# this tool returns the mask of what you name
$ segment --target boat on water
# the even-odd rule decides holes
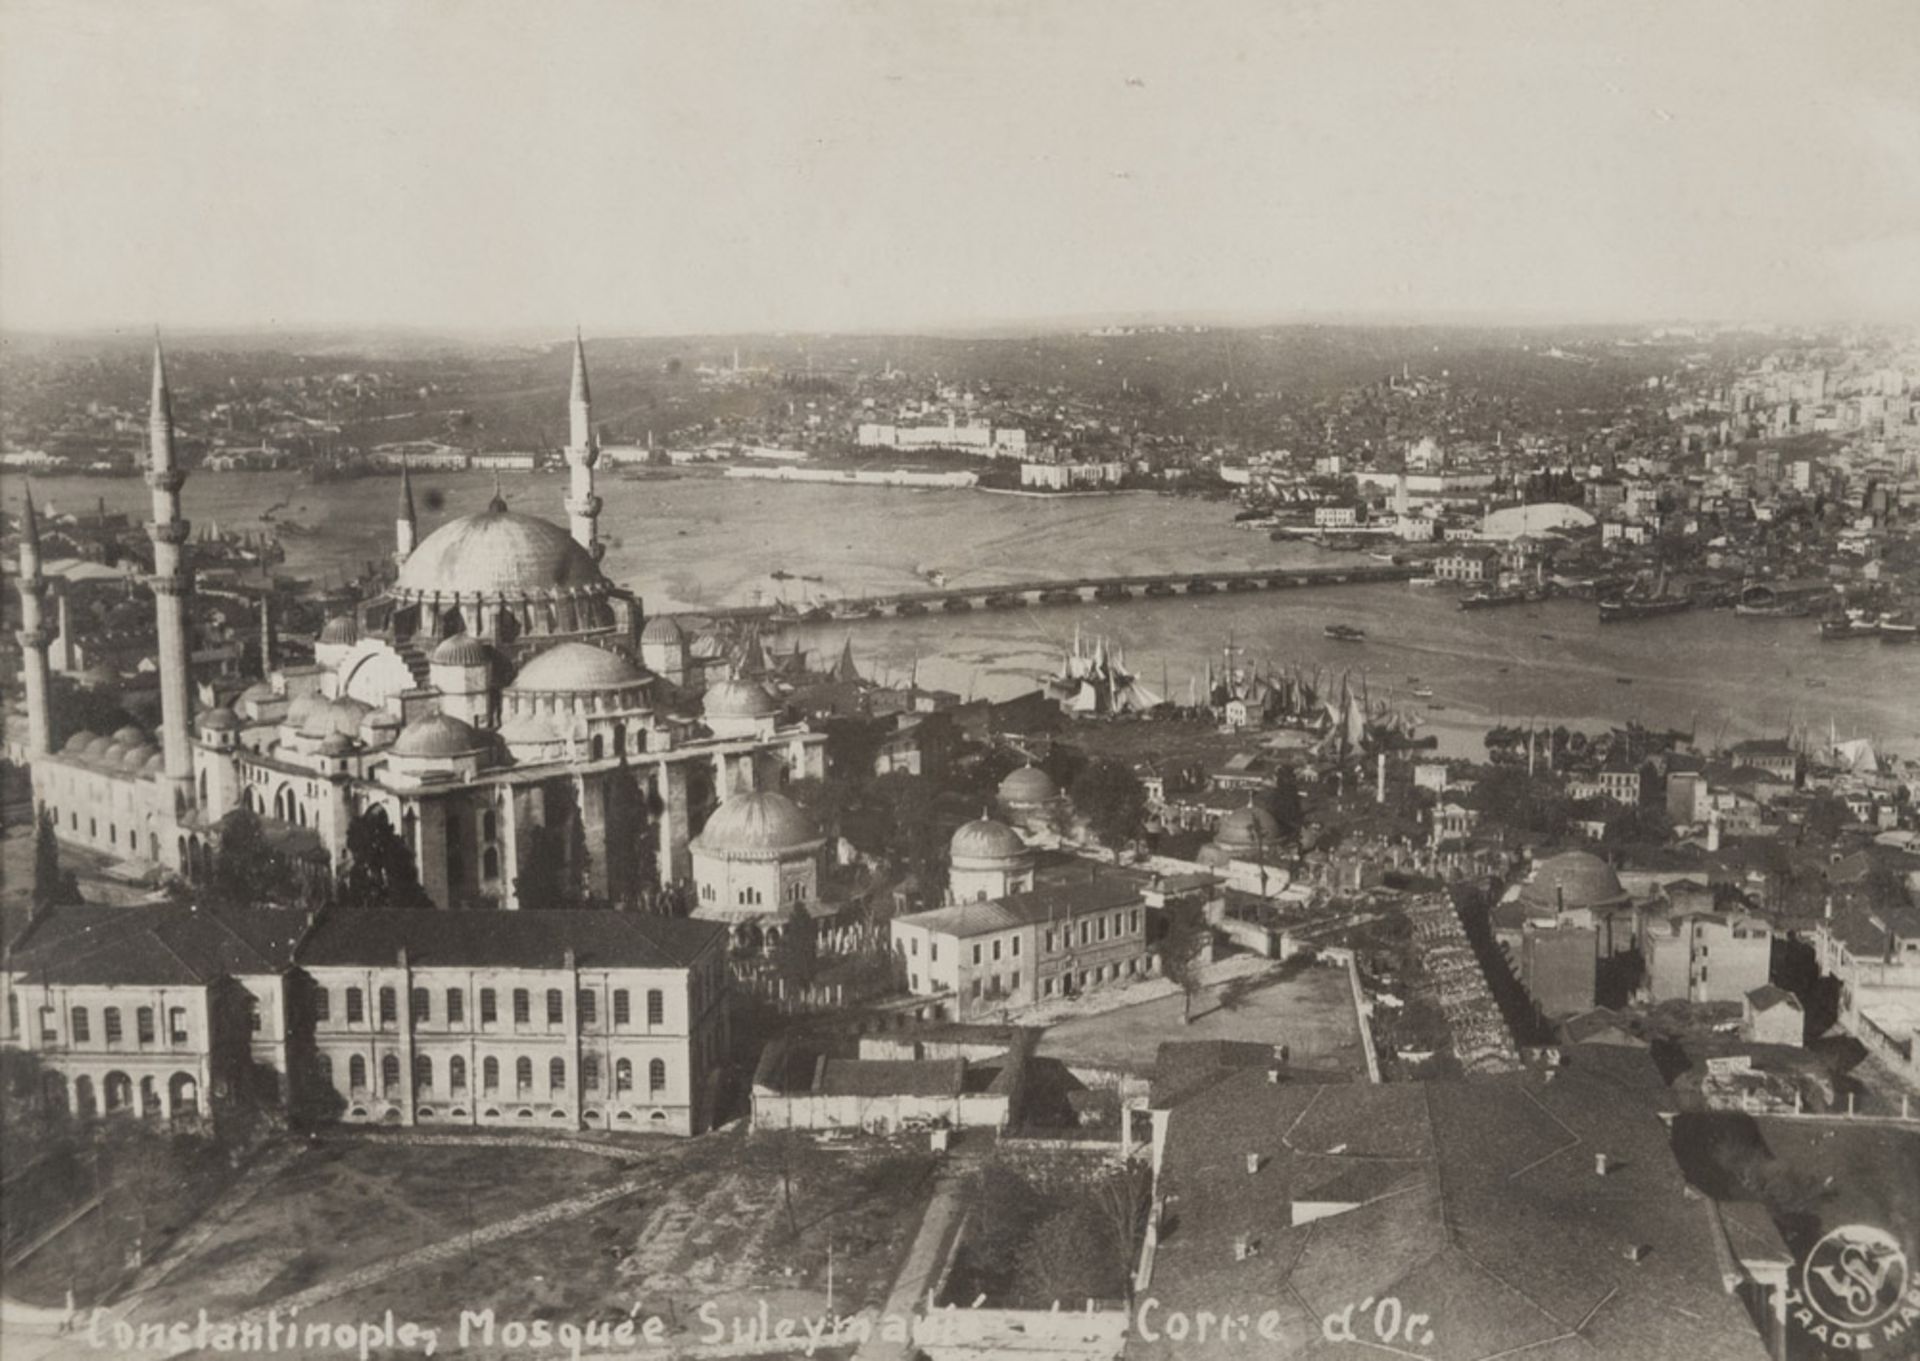
[[[1471,610],[1541,602],[1547,598],[1545,590],[1484,590],[1463,597],[1459,603],[1460,610]]]
[[[1915,623],[1909,616],[1883,615],[1876,621],[1875,632],[1882,642],[1901,644],[1910,643],[1920,636],[1920,624]]]
[[[1359,641],[1364,639],[1366,635],[1364,630],[1351,625],[1340,623],[1326,625],[1324,632],[1325,636],[1336,641]]]
[[[1852,610],[1841,616],[1825,619],[1820,626],[1820,637],[1825,641],[1840,641],[1880,636],[1876,620],[1868,619],[1862,611]]]
[[[1692,596],[1668,594],[1665,569],[1662,567],[1652,591],[1642,592],[1632,589],[1618,596],[1602,599],[1598,605],[1599,623],[1608,623],[1634,621],[1671,615],[1692,609],[1694,604]]]
[[[1432,699],[1435,693],[1431,688],[1424,686],[1417,686],[1410,691],[1414,697],[1422,699]]]
[[[988,609],[1012,609],[1021,607],[1025,602],[1023,596],[1013,593],[995,593],[985,597],[984,604]]]
[[[899,616],[918,616],[925,615],[930,611],[925,603],[917,601],[901,601],[895,610]]]
[[[1171,596],[1176,593],[1173,584],[1161,581],[1155,581],[1147,584],[1144,589],[1146,595],[1154,597],[1164,597]]]
[[[1622,685],[1631,685],[1634,683],[1632,678],[1626,677],[1615,677],[1616,683]]]
[[[816,604],[801,613],[800,617],[803,622],[826,622],[834,618],[834,614],[831,608],[823,604]]]
[[[974,607],[971,601],[964,597],[953,597],[944,601],[941,607],[945,612],[952,613],[970,612]]]

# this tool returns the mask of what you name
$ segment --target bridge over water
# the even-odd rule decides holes
[[[934,588],[817,602],[796,617],[791,607],[763,604],[678,612],[708,618],[743,619],[798,618],[801,622],[845,622],[941,612],[962,613],[978,609],[1012,609],[1083,602],[1118,603],[1133,599],[1246,592],[1405,581],[1423,573],[1413,565],[1370,564],[1347,567],[1221,569],[1179,573],[1140,573]]]

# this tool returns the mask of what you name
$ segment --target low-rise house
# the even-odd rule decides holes
[[[1769,983],[1751,990],[1743,998],[1742,1035],[1752,1043],[1798,1046],[1804,1043],[1805,1019],[1804,1011],[1797,998],[1782,988]]]
[[[966,1057],[852,1058],[817,1053],[782,1038],[767,1046],[754,1073],[751,1094],[754,1129],[857,1130],[881,1135],[921,1129],[1005,1129],[1009,1121],[1024,1070],[1025,1049],[1019,1046],[990,1060],[974,1060]]]

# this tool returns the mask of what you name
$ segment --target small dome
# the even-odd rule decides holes
[[[84,754],[89,745],[95,739],[95,734],[87,730],[79,730],[69,737],[63,747],[64,752],[74,754]]]
[[[147,760],[143,768],[143,773],[158,773],[164,769],[164,754],[156,750]]]
[[[305,694],[292,699],[282,722],[298,727],[317,707],[326,703],[324,697],[314,694]]]
[[[778,700],[759,683],[733,678],[719,681],[707,688],[702,701],[702,711],[706,718],[761,718],[777,714],[781,706]]]
[[[335,732],[326,737],[320,744],[319,751],[323,756],[337,757],[351,754],[356,748],[357,744],[354,739],[341,733]]]
[[[646,673],[622,655],[594,645],[567,641],[542,652],[526,663],[515,677],[510,688],[517,691],[540,692],[583,692],[625,688],[642,683],[647,679]]]
[[[240,728],[241,722],[231,709],[222,706],[206,710],[196,717],[200,727],[207,730],[225,731]]]
[[[685,633],[672,617],[663,615],[655,617],[646,624],[640,636],[640,643],[651,644],[678,646],[685,642]]]
[[[362,701],[347,696],[329,701],[323,701],[311,707],[301,721],[299,731],[303,737],[323,739],[329,735],[336,734],[352,737],[357,735],[361,723],[372,707]]]
[[[118,764],[122,762],[128,751],[132,749],[128,744],[117,740],[108,741],[108,745],[97,753],[97,758],[104,763]]]
[[[446,639],[436,646],[430,657],[430,665],[437,666],[470,667],[491,665],[493,655],[490,648],[483,642],[470,634],[462,632]]]
[[[129,747],[120,758],[121,766],[130,771],[140,771],[156,756],[160,754],[157,748],[149,743],[145,743]]]
[[[113,744],[110,738],[100,735],[91,735],[86,744],[84,754],[90,758],[97,759],[104,756]]]
[[[998,799],[1011,806],[1032,806],[1046,803],[1058,797],[1058,789],[1047,773],[1031,764],[1014,770],[1003,779],[998,787]]]
[[[697,840],[699,848],[712,854],[766,856],[809,849],[823,840],[797,805],[778,792],[762,791],[736,795],[720,805],[708,819]]]
[[[264,680],[253,683],[238,696],[240,701],[258,704],[268,703],[278,698],[270,683]]]
[[[1519,897],[1531,905],[1549,908],[1587,908],[1617,906],[1627,902],[1629,897],[1616,873],[1605,861],[1587,852],[1574,851],[1546,858],[1537,862],[1531,875],[1520,888]]]
[[[1027,846],[1012,829],[992,819],[982,818],[967,822],[954,833],[949,846],[950,859],[955,862],[1011,862],[1027,855]]]
[[[359,641],[359,631],[357,622],[352,616],[343,614],[331,617],[326,622],[316,640],[319,645],[349,645]]]
[[[485,749],[487,741],[483,734],[466,722],[450,715],[435,713],[415,720],[404,728],[391,749],[395,756],[431,758],[462,756]]]
[[[1260,851],[1274,845],[1282,836],[1280,824],[1267,810],[1250,804],[1228,814],[1219,821],[1212,842],[1223,849]]]
[[[147,734],[137,726],[129,724],[114,731],[112,738],[113,742],[132,745],[142,743],[147,740]]]

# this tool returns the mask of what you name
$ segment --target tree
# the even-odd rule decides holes
[[[32,907],[36,911],[52,906],[81,903],[76,874],[61,870],[55,826],[50,810],[42,809],[36,820],[34,854],[34,869],[31,898]]]
[[[1071,802],[1103,845],[1116,851],[1130,844],[1139,834],[1144,824],[1147,801],[1144,787],[1128,766],[1115,760],[1101,758],[1090,763],[1081,770],[1068,789]]]
[[[818,941],[817,928],[813,918],[801,905],[795,904],[781,925],[773,947],[773,964],[776,975],[791,985],[803,986],[814,977],[818,966]]]
[[[419,881],[411,848],[392,826],[385,809],[377,805],[350,820],[346,837],[347,865],[339,887],[339,901],[350,907],[424,907],[432,905]]]
[[[1193,1000],[1202,988],[1200,952],[1208,929],[1198,909],[1188,906],[1175,906],[1168,909],[1168,929],[1160,944],[1163,975],[1180,987],[1183,1000],[1182,1024],[1190,1023]]]
[[[204,897],[216,904],[249,905],[284,901],[297,887],[292,863],[268,843],[259,818],[247,809],[237,809],[224,816],[217,825],[218,841],[211,873],[203,887]]]
[[[1303,819],[1303,803],[1294,769],[1290,766],[1282,766],[1277,770],[1271,787],[1260,791],[1258,801],[1275,819],[1284,834],[1297,834]]]
[[[1060,1302],[1064,1307],[1093,1299],[1111,1298],[1115,1291],[1111,1264],[1115,1256],[1109,1227],[1091,1206],[1076,1203],[1043,1221],[1028,1238],[1019,1255],[1020,1273],[1028,1287],[1041,1299]]]

